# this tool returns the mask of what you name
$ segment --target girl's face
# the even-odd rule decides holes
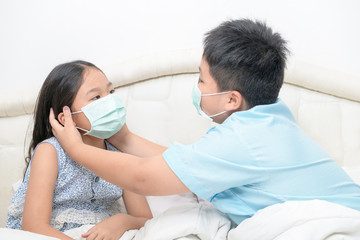
[[[73,103],[71,107],[71,111],[74,112],[81,111],[81,108],[93,102],[110,94],[114,93],[114,89],[112,84],[103,73],[99,70],[95,68],[91,67],[87,67],[84,71],[83,82],[78,91],[76,95]],[[84,129],[89,130],[91,129],[91,125],[89,121],[83,112],[73,115],[73,120],[77,126]]]

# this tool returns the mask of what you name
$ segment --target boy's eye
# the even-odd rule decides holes
[[[115,92],[115,89],[112,89],[112,91],[111,89],[109,93],[112,94]]]
[[[203,83],[203,82],[199,77],[198,82],[199,83]]]

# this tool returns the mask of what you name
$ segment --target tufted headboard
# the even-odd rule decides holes
[[[201,49],[187,49],[159,54],[152,54],[134,59],[105,66],[99,66],[113,83],[116,88],[116,92],[124,102],[128,110],[127,123],[130,129],[135,133],[168,147],[175,140],[184,144],[191,143],[201,137],[212,124],[198,115],[192,104],[191,95],[191,89],[198,76],[198,68],[201,57]],[[359,183],[360,177],[360,78],[298,61],[291,60],[288,65],[284,85],[279,96],[288,104],[299,124],[305,131],[313,139],[322,147]],[[32,113],[39,88],[33,88],[20,93],[1,89],[0,100],[0,194],[0,227],[5,226],[7,211],[13,192],[11,185],[22,177],[24,168],[25,141],[25,136],[30,133],[29,126],[32,120]]]

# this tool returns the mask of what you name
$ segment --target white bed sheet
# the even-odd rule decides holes
[[[313,200],[309,201],[297,201],[287,202],[270,206],[257,212],[254,216],[244,221],[234,229],[231,229],[231,222],[225,215],[206,203],[191,203],[171,208],[160,215],[148,221],[142,229],[138,230],[132,230],[128,231],[122,236],[120,240],[151,240],[155,239],[160,240],[193,240],[197,239],[206,240],[288,240],[351,240],[360,239],[360,212],[340,205],[320,200]],[[0,239],[19,240],[53,240],[54,238],[39,235],[23,231],[12,230],[11,229],[0,229]],[[81,239],[81,234],[87,231],[92,226],[83,226],[83,227],[64,232],[75,239]]]
[[[320,200],[313,200],[309,201],[291,201],[280,204],[273,205],[259,211],[252,217],[243,221],[238,227],[230,231],[228,236],[228,240],[239,240],[243,239],[250,240],[258,240],[260,239],[273,240],[351,240],[360,239],[360,212],[340,205]]]

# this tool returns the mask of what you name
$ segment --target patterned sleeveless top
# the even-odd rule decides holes
[[[120,212],[120,204],[118,200],[122,197],[122,188],[112,184],[98,177],[94,173],[75,162],[69,156],[64,150],[56,138],[52,137],[42,142],[50,143],[56,150],[58,159],[58,173],[57,180],[54,191],[52,207],[52,214],[50,224],[53,227],[63,232],[67,230],[89,224],[95,224],[111,216]],[[29,166],[25,175],[24,180],[13,196],[11,204],[8,210],[8,216],[6,228],[21,229],[21,224],[24,206],[25,197],[31,168],[31,160]],[[116,148],[105,140],[107,150],[118,151]]]

